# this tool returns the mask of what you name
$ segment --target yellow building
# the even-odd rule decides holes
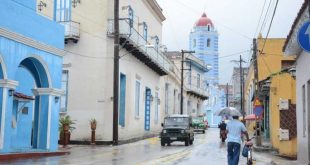
[[[273,148],[278,149],[280,155],[291,157],[295,158],[297,153],[297,138],[296,117],[296,108],[291,106],[287,111],[285,107],[284,110],[279,110],[281,109],[280,100],[290,100],[289,105],[296,105],[296,82],[294,78],[287,72],[283,72],[270,77],[271,84],[270,85],[270,91],[269,95],[270,99],[269,105],[270,109],[270,141]],[[289,132],[289,140],[281,140],[280,129],[287,129]],[[287,117],[290,116],[296,119],[291,119]]]
[[[244,88],[245,94],[245,104],[244,106],[247,114],[253,114],[253,102],[257,96],[264,105],[263,119],[261,122],[263,132],[262,134],[264,140],[270,141],[272,147],[278,150],[280,154],[287,156],[292,156],[296,155],[296,138],[292,138],[288,140],[284,140],[280,141],[279,135],[280,123],[280,113],[278,105],[279,103],[279,99],[290,99],[290,103],[295,104],[295,80],[291,78],[289,74],[283,72],[284,69],[290,66],[294,63],[294,57],[290,56],[291,57],[284,56],[282,50],[285,40],[281,38],[271,38],[265,39],[259,36],[256,43],[257,45],[257,55],[258,87],[255,87],[255,82],[254,61],[253,59],[249,67],[249,72],[246,79]],[[255,123],[253,122],[247,122],[248,128],[251,132]],[[256,96],[255,95],[255,89],[259,89]]]

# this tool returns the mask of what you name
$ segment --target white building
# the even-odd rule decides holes
[[[298,164],[306,165],[310,164],[310,116],[309,110],[310,106],[310,67],[309,63],[310,59],[310,53],[302,49],[299,45],[297,39],[298,32],[300,28],[303,24],[309,20],[308,5],[308,1],[305,1],[300,10],[293,24],[284,46],[283,51],[288,55],[297,55],[296,62],[296,101],[297,123],[297,146],[298,150],[297,154]]]
[[[207,100],[208,98],[205,75],[204,77],[203,75],[208,71],[207,67],[203,61],[191,54],[186,54],[184,60],[184,71],[183,75],[184,81],[184,89],[183,94],[184,98],[183,103],[183,110],[184,110],[183,114],[187,114],[193,116],[201,115],[205,113],[203,110],[204,104],[204,100]],[[179,72],[180,73],[176,74],[181,76],[181,61],[182,57],[180,52],[174,51],[170,52],[168,52],[164,53],[168,56],[168,58],[172,60],[175,66]],[[180,86],[177,88],[180,89]]]
[[[89,140],[91,131],[89,121],[90,119],[94,118],[98,121],[96,133],[96,140],[111,142],[112,138],[113,110],[113,64],[114,48],[113,1],[104,0],[98,1],[83,1],[82,3],[70,4],[74,1],[68,0],[68,2],[59,7],[59,10],[66,9],[67,12],[60,13],[58,21],[63,21],[67,29],[66,40],[66,48],[67,53],[64,59],[63,83],[63,87],[68,93],[62,97],[62,104],[63,114],[69,114],[72,119],[76,120],[75,129],[71,135],[71,140],[82,141]],[[120,1],[120,65],[119,126],[119,140],[127,140],[139,138],[146,136],[157,135],[161,128],[161,123],[164,116],[171,112],[165,112],[165,102],[170,91],[166,94],[166,84],[179,83],[172,77],[171,68],[171,62],[161,53],[162,23],[165,19],[161,9],[158,5],[155,0],[148,0],[138,1],[131,0],[127,1]],[[152,48],[146,45],[154,45]],[[172,83],[165,82],[170,80]]]

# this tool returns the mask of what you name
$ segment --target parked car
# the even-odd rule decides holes
[[[204,118],[203,116],[199,116],[197,117],[193,117],[192,120],[192,125],[194,129],[195,132],[202,132],[204,135],[206,127],[204,122]]]
[[[169,147],[173,141],[180,141],[185,143],[185,146],[192,145],[194,140],[194,135],[191,121],[191,117],[190,117],[187,115],[171,115],[169,116],[164,118],[164,123],[162,123],[162,126],[163,128],[160,134],[161,142],[161,146],[165,146],[167,144]]]

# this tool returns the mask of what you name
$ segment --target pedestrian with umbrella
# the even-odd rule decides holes
[[[249,138],[247,130],[243,123],[239,121],[239,116],[241,116],[241,113],[235,108],[231,107],[227,107],[220,110],[215,113],[216,115],[221,116],[227,115],[232,116],[233,120],[232,120],[228,122],[226,127],[227,133],[227,153],[228,165],[238,165],[240,153],[241,143],[242,142],[241,137],[240,135],[243,134],[246,136],[248,142],[249,140]]]

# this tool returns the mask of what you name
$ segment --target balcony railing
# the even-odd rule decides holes
[[[159,50],[157,50],[153,47],[148,47],[148,45],[150,45],[145,39],[135,28],[131,27],[130,28],[129,19],[125,18],[126,19],[120,19],[119,22],[120,38],[120,42],[125,46],[123,47],[130,46],[127,50],[134,55],[152,69],[161,75],[165,75],[170,71],[171,67],[171,63],[167,57]],[[115,20],[112,19],[108,20],[108,28],[107,35],[111,37],[114,37],[114,21]]]
[[[188,93],[192,94],[205,100],[206,99],[208,99],[208,94],[207,90],[201,87],[195,86],[196,85],[187,84],[186,87],[188,91]]]
[[[64,22],[60,22],[63,26],[64,24],[65,30],[65,42],[67,45],[68,41],[74,41],[72,42],[77,43],[80,37],[80,23],[72,21],[62,21]]]

